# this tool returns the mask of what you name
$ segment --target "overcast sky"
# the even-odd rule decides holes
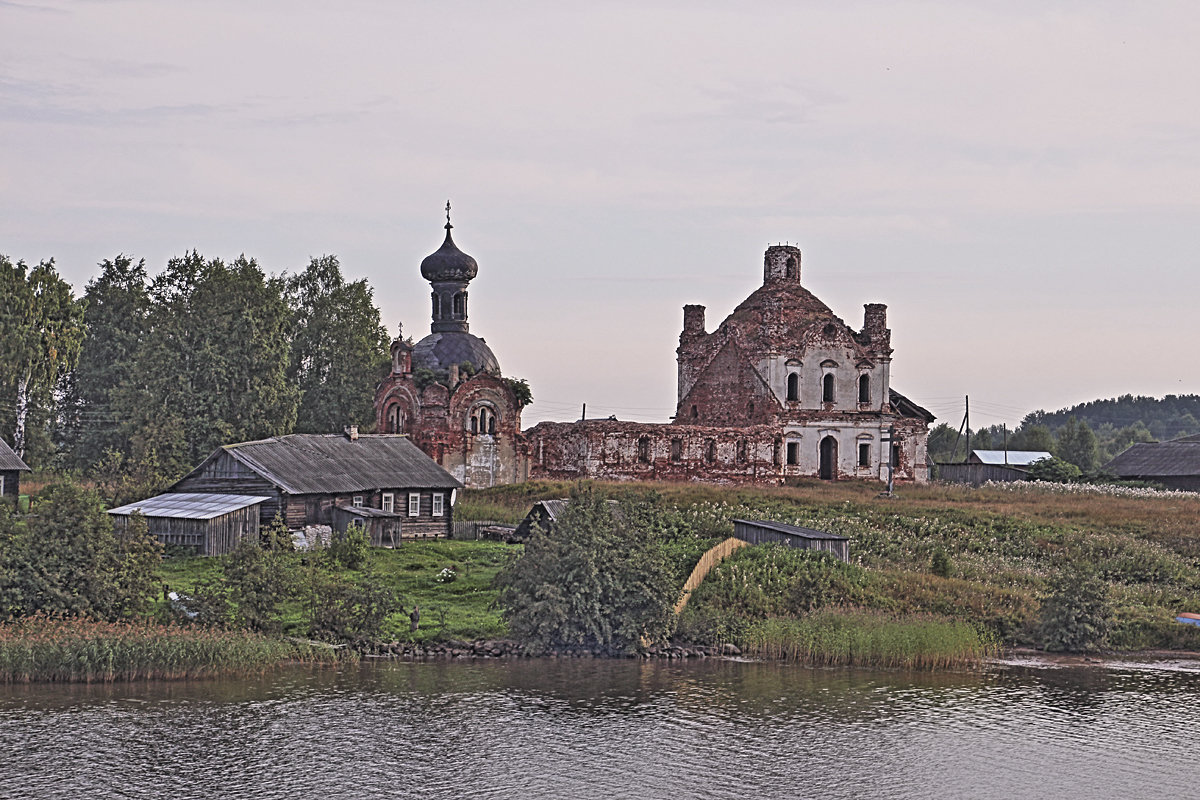
[[[151,274],[193,247],[207,257],[254,256],[267,272],[300,271],[312,255],[337,254],[348,279],[368,278],[389,332],[428,333],[428,293],[418,263],[441,244],[444,203],[452,199],[456,242],[481,265],[471,289],[471,330],[492,345],[505,374],[529,379],[535,400],[524,422],[600,415],[665,422],[675,407],[675,352],[685,303],[706,304],[710,330],[760,283],[767,243],[796,242],[803,249],[802,282],[857,329],[866,302],[887,302],[894,339],[893,386],[957,428],[969,394],[974,428],[1117,394],[1199,394],[1200,4],[1140,2],[607,2],[44,2],[0,2],[0,253],[31,262],[52,257],[80,294],[100,261],[122,252],[146,259]]]

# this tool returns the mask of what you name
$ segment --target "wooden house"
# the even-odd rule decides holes
[[[795,548],[828,551],[844,562],[849,562],[849,538],[813,529],[768,521],[754,521],[734,519],[734,537],[752,544],[776,543]]]
[[[1135,443],[1104,466],[1103,471],[1127,480],[1150,481],[1171,489],[1189,491],[1200,491],[1200,435],[1189,435],[1165,442]]]
[[[232,551],[241,539],[251,537],[257,540],[260,528],[260,505],[266,501],[267,497],[224,494],[168,493],[109,510],[116,531],[120,534],[126,529],[133,514],[139,513],[146,519],[148,533],[154,536],[165,545],[188,548],[200,555],[220,555]]]
[[[7,502],[16,505],[19,497],[19,485],[20,473],[31,470],[3,439],[0,439],[0,502]]]
[[[335,508],[377,509],[370,519],[393,521],[369,524],[383,536],[388,524],[398,524],[402,538],[450,536],[453,504],[461,484],[404,436],[396,434],[359,435],[353,428],[346,434],[297,434],[223,446],[168,490],[172,492],[222,493],[267,497],[260,507],[263,525],[279,515],[293,531],[311,525],[335,525]],[[349,521],[340,512],[337,519]]]

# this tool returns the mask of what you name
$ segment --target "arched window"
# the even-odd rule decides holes
[[[386,429],[388,433],[404,433],[404,414],[400,405],[396,404],[391,406],[388,411]]]
[[[787,384],[787,401],[799,401],[799,374],[794,372],[788,373]]]
[[[453,314],[456,316],[461,316],[465,314],[465,302],[466,304],[465,292],[458,292],[453,297]]]
[[[793,279],[797,277],[797,262],[795,256],[789,256],[786,262],[786,278]]]
[[[858,402],[861,404],[868,404],[871,402],[870,381],[869,375],[864,373],[860,376],[858,384]]]
[[[706,442],[706,460],[710,465],[716,461],[717,451],[715,439],[708,439]]]
[[[477,434],[479,431],[479,420],[478,415],[472,415],[470,419],[470,426],[472,434]]]
[[[496,416],[493,414],[488,414],[488,433],[492,435],[496,435]]]
[[[436,292],[432,294],[432,317],[435,319],[441,319],[441,298]]]
[[[823,381],[823,389],[822,398],[824,403],[831,403],[835,401],[835,377],[832,373],[824,374]]]
[[[692,419],[698,419],[698,408],[695,404],[691,406],[690,414]]]

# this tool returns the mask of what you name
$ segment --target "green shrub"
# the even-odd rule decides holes
[[[1077,565],[1059,573],[1051,582],[1049,594],[1041,605],[1037,635],[1040,646],[1047,651],[1081,652],[1095,651],[1104,645],[1111,627],[1112,613],[1109,598],[1109,587],[1093,570]]]

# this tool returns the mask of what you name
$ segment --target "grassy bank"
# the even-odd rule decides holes
[[[422,643],[436,639],[474,640],[504,637],[506,629],[494,604],[496,593],[492,586],[495,575],[507,560],[520,551],[520,547],[496,542],[452,541],[410,541],[395,550],[372,548],[358,570],[338,570],[339,576],[348,580],[365,581],[387,588],[399,597],[402,609],[388,616],[381,631],[381,640]],[[189,557],[169,559],[164,562],[164,579],[173,590],[187,595],[202,581],[220,578],[224,558]],[[308,634],[308,610],[301,599],[284,604],[279,620],[279,629],[286,634],[303,636]],[[294,571],[301,580],[304,576],[304,555],[296,554]],[[418,631],[411,631],[411,613],[415,605],[421,611]]]
[[[739,638],[743,654],[820,666],[859,666],[925,670],[977,666],[1000,649],[993,638],[982,634],[974,626],[955,620],[915,617],[897,618],[879,614],[838,610],[823,610],[803,618],[772,618],[751,623]]]
[[[243,632],[139,622],[100,622],[79,618],[58,618],[34,616],[0,624],[0,683],[55,682],[103,682],[151,679],[178,679],[258,672],[288,661],[333,661],[334,651]]]
[[[596,486],[610,497],[641,497],[677,507],[702,531],[731,531],[734,518],[768,519],[820,529],[849,537],[852,572],[838,573],[826,596],[814,604],[795,594],[818,584],[803,570],[787,581],[765,564],[745,567],[737,583],[727,581],[722,599],[708,588],[709,581],[722,582],[719,568],[691,600],[680,632],[732,638],[745,633],[750,622],[830,606],[850,606],[902,617],[934,616],[980,625],[1006,645],[1033,645],[1034,624],[1052,577],[1067,568],[1081,566],[1097,573],[1106,582],[1114,611],[1107,646],[1113,649],[1200,649],[1200,629],[1173,623],[1180,611],[1200,611],[1200,497],[1139,491],[1108,494],[1023,485],[978,488],[950,485],[900,486],[896,498],[879,498],[876,483],[806,481],[790,487],[717,487],[693,484],[613,484]],[[535,500],[567,496],[570,486],[564,483],[532,483],[469,493],[473,509],[483,515],[527,507]],[[724,606],[745,608],[754,595],[764,604],[740,616]],[[736,566],[759,548],[744,548],[729,563]]]

